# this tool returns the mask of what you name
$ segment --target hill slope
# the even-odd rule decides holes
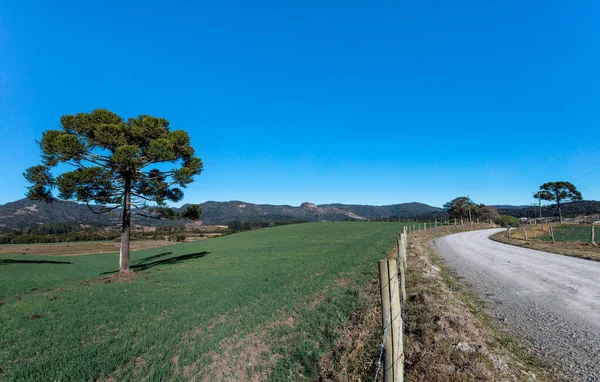
[[[326,204],[318,205],[306,202],[299,206],[260,204],[254,204],[241,201],[232,201],[224,202],[208,201],[201,204],[203,212],[202,221],[206,224],[226,224],[233,220],[239,220],[245,222],[267,222],[301,220],[317,221],[369,220],[390,218],[405,219],[441,219],[447,216],[443,209],[416,202],[381,206],[334,204]],[[120,220],[120,214],[118,210],[111,214],[98,215],[93,213],[84,205],[72,202],[58,200],[49,204],[43,202],[26,199],[22,199],[17,201],[0,205],[0,228],[10,229],[21,228],[39,224],[65,222],[112,225],[118,224]],[[160,225],[183,224],[183,222],[172,222],[141,218],[134,218],[134,223],[148,225]]]
[[[600,214],[600,201],[586,200],[561,204],[562,216],[568,218],[584,215],[593,215]],[[508,215],[520,218],[521,217],[539,217],[539,208],[535,206],[526,206],[507,208],[500,208],[508,206],[498,206],[497,209],[500,214]],[[542,206],[542,217],[557,217],[558,215],[555,204]]]

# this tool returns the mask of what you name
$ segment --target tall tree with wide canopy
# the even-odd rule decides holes
[[[563,223],[561,204],[562,201],[575,201],[582,200],[582,196],[581,194],[572,183],[564,181],[560,181],[556,182],[547,182],[540,186],[540,190],[533,195],[535,199],[539,199],[549,201],[554,201],[556,204],[560,222]]]
[[[198,219],[201,213],[199,205],[190,205],[183,213],[167,207],[166,201],[179,202],[183,197],[182,189],[193,181],[193,177],[200,174],[203,168],[202,161],[196,156],[187,133],[181,130],[171,130],[168,120],[144,115],[126,120],[114,113],[104,109],[98,109],[88,113],[61,116],[60,129],[44,131],[39,143],[42,153],[42,164],[31,167],[25,171],[24,176],[31,184],[26,195],[31,199],[51,202],[53,198],[53,189],[58,188],[58,198],[83,202],[95,213],[107,213],[122,208],[120,258],[120,271],[129,271],[131,213],[146,217],[174,219],[179,218]],[[72,169],[55,177],[49,171],[60,164],[70,165]]]
[[[495,208],[491,206],[487,206],[484,204],[480,204],[475,206],[476,207],[472,210],[474,211],[474,216],[479,219],[494,221],[500,217],[499,213],[497,212],[496,208]]]
[[[463,218],[469,216],[469,211],[475,208],[476,204],[467,196],[461,196],[463,197],[458,197],[448,202],[443,206],[444,208],[452,218],[460,218],[462,225],[463,223]]]

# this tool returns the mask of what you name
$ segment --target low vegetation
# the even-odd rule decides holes
[[[303,220],[290,220],[270,222],[266,221],[262,222],[244,222],[237,220],[229,221],[227,225],[229,231],[233,233],[238,232],[247,231],[251,230],[278,226],[292,224],[297,224],[306,223],[309,221]]]
[[[70,256],[96,254],[103,254],[118,251],[121,244],[117,241],[90,241],[88,242],[75,242],[57,243],[35,244],[22,244],[0,245],[0,255],[43,255]],[[173,242],[165,240],[137,240],[132,242],[131,247],[133,251],[159,247],[173,244]]]
[[[119,241],[121,234],[115,227],[80,225],[56,224],[44,224],[37,227],[18,229],[8,233],[0,234],[0,244],[24,244],[47,243],[64,243],[88,241]],[[130,238],[132,241],[141,240],[159,240],[182,241],[189,237],[197,237],[221,235],[229,232],[226,227],[222,228],[217,226],[186,229],[184,226],[156,227],[137,226],[130,232]],[[62,227],[57,229],[55,226]],[[255,228],[251,225],[250,229]]]
[[[511,337],[501,332],[492,319],[483,309],[483,303],[478,300],[466,285],[448,268],[436,253],[432,245],[432,240],[443,235],[463,231],[462,227],[446,227],[426,232],[419,232],[410,236],[407,279],[406,342],[406,373],[408,381],[425,381],[430,382],[441,381],[534,381],[553,380],[543,372],[543,368],[527,350]]]
[[[567,225],[553,224],[555,243],[551,242],[551,237],[548,232],[548,225],[544,224],[544,230],[538,225],[525,225],[511,232],[511,238],[508,238],[506,232],[501,232],[491,236],[491,239],[507,244],[570,256],[593,260],[600,261],[600,248],[591,244],[591,229],[590,225]],[[596,227],[597,237],[596,241],[600,241],[600,227]],[[527,232],[527,241],[525,238],[524,228]]]
[[[546,375],[538,361],[515,339],[501,332],[473,294],[444,264],[431,245],[433,238],[470,229],[462,226],[450,226],[409,234],[406,319],[405,324],[405,380],[410,382],[483,381],[544,381],[556,380]],[[377,282],[367,283],[359,292],[361,305],[341,332],[336,345],[321,362],[321,371],[318,381],[372,381],[382,337],[380,300]],[[485,228],[483,224],[476,228]],[[397,256],[390,252],[389,256]]]
[[[500,330],[494,321],[483,309],[483,305],[453,272],[447,268],[432,246],[432,240],[443,235],[464,231],[470,228],[458,226],[448,226],[409,235],[406,320],[405,325],[405,380],[410,382],[483,381],[557,381],[559,377],[547,375],[545,367],[523,344]],[[366,283],[359,292],[360,306],[342,330],[335,347],[321,361],[318,381],[372,381],[377,364],[382,335],[381,324],[381,309],[378,282]],[[479,224],[473,228],[485,228],[485,225]],[[397,256],[390,251],[389,256]]]
[[[126,278],[114,275],[118,253],[84,256],[0,256],[0,316],[3,326],[0,336],[0,380],[148,380],[229,379],[308,380],[319,376],[322,358],[333,349],[364,302],[363,288],[373,283],[377,260],[385,257],[402,227],[401,223],[338,222],[333,223],[299,224],[245,232],[220,238],[133,252],[131,267],[136,272]],[[372,359],[364,368],[375,372]]]
[[[500,215],[496,220],[495,222],[502,227],[508,228],[511,227],[520,227],[520,220],[512,216],[506,215]]]
[[[564,242],[570,242],[591,243],[591,225],[554,225],[553,228],[555,241]],[[537,239],[547,241],[551,241],[551,237],[546,230],[544,233],[537,236]],[[598,229],[599,233],[600,236],[600,229]]]

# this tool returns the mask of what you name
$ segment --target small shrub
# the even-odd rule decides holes
[[[170,241],[174,241],[181,242],[186,240],[186,235],[183,233],[178,233],[174,235],[171,235],[169,238]]]
[[[496,224],[497,224],[503,227],[520,227],[520,220],[512,216],[504,215],[500,215],[500,217],[496,220]]]

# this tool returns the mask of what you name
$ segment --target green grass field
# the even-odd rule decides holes
[[[98,380],[173,380],[250,379],[258,373],[262,378],[275,381],[308,379],[316,374],[319,359],[335,344],[339,328],[345,324],[359,303],[358,288],[371,280],[377,269],[376,260],[384,258],[392,248],[403,223],[338,222],[290,225],[242,233],[225,237],[133,252],[132,263],[138,274],[138,279],[127,283],[102,281],[98,278],[118,269],[118,255],[56,256],[0,255],[0,296],[4,296],[0,308],[0,380],[46,380],[69,381]]]
[[[590,225],[558,225],[553,227],[554,233],[555,241],[566,242],[580,242],[589,243],[591,239],[591,229]],[[551,236],[547,233],[537,238],[546,241],[551,241]],[[597,233],[598,240],[600,240],[600,229],[597,227],[596,231]]]

